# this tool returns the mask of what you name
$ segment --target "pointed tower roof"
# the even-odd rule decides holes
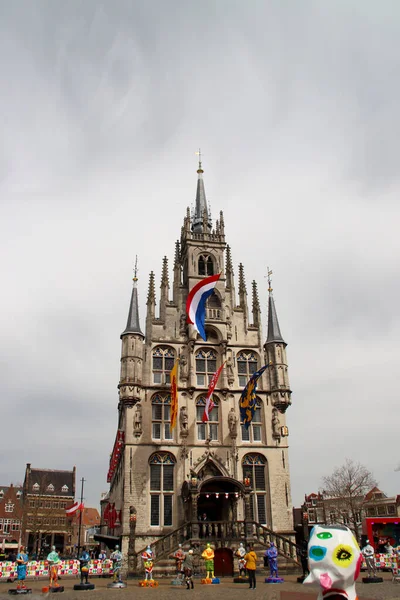
[[[203,221],[205,220],[207,228],[211,230],[212,225],[207,205],[203,177],[204,172],[202,168],[201,158],[201,154],[200,149],[198,153],[199,157],[199,166],[197,171],[198,175],[197,188],[195,206],[195,213],[194,211],[192,230],[194,232],[203,232]]]
[[[273,290],[271,286],[271,280],[270,276],[273,272],[268,270],[268,280],[269,286],[268,290],[269,294],[268,309],[268,324],[267,343],[272,342],[278,342],[286,344],[283,339],[280,329],[277,315],[273,295]]]
[[[138,297],[137,284],[138,279],[137,276],[137,260],[136,262],[134,272],[132,293],[126,328],[122,333],[121,336],[131,333],[140,335],[144,338],[145,337],[141,330],[140,326],[139,317]]]

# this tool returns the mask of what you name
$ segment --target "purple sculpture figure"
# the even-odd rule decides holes
[[[266,583],[283,583],[283,579],[278,576],[278,566],[277,562],[278,552],[276,547],[274,543],[270,541],[270,545],[265,554],[268,558],[268,561],[270,569],[270,576],[264,579]]]

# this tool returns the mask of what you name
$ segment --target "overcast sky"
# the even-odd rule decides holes
[[[227,242],[231,245],[234,266],[243,261],[249,293],[251,280],[257,280],[265,326],[267,298],[266,265],[273,269],[274,296],[283,337],[288,344],[289,375],[293,394],[288,416],[293,503],[299,506],[305,494],[322,487],[322,478],[349,457],[371,469],[384,493],[400,494],[399,449],[399,238],[400,196],[399,143],[400,3],[396,0],[305,0],[99,1],[14,1],[0,4],[0,169],[2,286],[0,318],[1,485],[23,481],[25,466],[71,469],[77,464],[77,478],[86,477],[86,503],[97,506],[100,493],[107,490],[106,475],[116,430],[121,333],[126,325],[135,255],[139,262],[139,291],[143,331],[149,271],[155,270],[158,290],[163,255],[172,260],[187,206],[193,204],[196,187],[196,148],[202,148],[206,195],[214,217],[224,210]]]

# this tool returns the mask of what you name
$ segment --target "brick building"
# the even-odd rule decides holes
[[[7,555],[10,551],[15,552],[18,548],[22,531],[23,510],[22,493],[22,487],[11,484],[8,486],[0,486],[0,551]]]
[[[25,543],[29,552],[45,555],[53,544],[61,554],[66,553],[71,544],[71,520],[66,518],[65,508],[74,503],[76,478],[76,466],[70,471],[66,470],[34,469],[29,462],[26,466],[25,477],[23,486],[24,532]]]

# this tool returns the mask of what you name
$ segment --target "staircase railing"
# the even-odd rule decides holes
[[[177,548],[179,544],[191,539],[192,523],[189,522],[185,523],[175,530],[167,534],[149,545],[153,552],[155,562],[169,555]],[[141,557],[147,546],[146,546],[137,553],[137,570],[139,573],[144,571],[143,561]]]
[[[266,547],[268,543],[273,542],[275,545],[279,554],[297,563],[298,563],[298,547],[294,542],[282,535],[278,534],[265,526],[253,521],[247,523],[251,523],[252,528],[253,538]]]
[[[178,528],[149,545],[153,552],[155,562],[168,556],[176,550],[179,544],[192,541],[199,542],[241,541],[246,543],[255,540],[264,546],[271,542],[275,544],[279,554],[298,564],[298,548],[294,542],[282,535],[255,521],[196,521],[185,523]],[[141,556],[146,546],[137,553],[137,572],[144,572],[143,562]],[[195,540],[192,532],[197,532]]]

